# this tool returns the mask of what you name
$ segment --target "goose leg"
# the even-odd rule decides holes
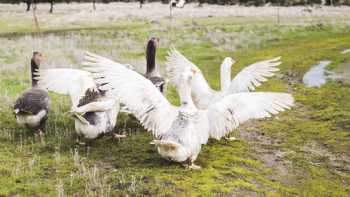
[[[194,164],[194,161],[193,160],[189,158],[187,161],[187,164],[186,161],[183,165],[185,168],[193,170],[200,170],[201,168],[201,166]]]
[[[38,136],[40,140],[41,144],[45,145],[44,134],[44,133],[42,129],[38,129]]]
[[[191,162],[191,163],[188,168],[192,170],[200,170],[201,168],[201,166],[195,164]]]
[[[86,143],[81,140],[81,136],[79,135],[77,135],[76,138],[76,144],[79,145],[85,145]]]
[[[226,140],[231,141],[236,141],[238,139],[235,137],[225,137]]]

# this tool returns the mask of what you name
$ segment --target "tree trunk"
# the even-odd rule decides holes
[[[49,12],[52,13],[53,13],[54,0],[50,0],[50,8]]]
[[[96,5],[94,4],[96,4],[96,0],[93,0],[93,8],[94,12],[96,9]]]
[[[30,11],[30,7],[31,7],[32,0],[28,0],[26,1],[27,7],[26,11],[28,11],[26,12]]]
[[[34,3],[33,10],[36,10],[37,8],[37,0],[34,0],[33,3]]]

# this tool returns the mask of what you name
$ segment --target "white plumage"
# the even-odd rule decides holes
[[[30,115],[18,115],[16,116],[16,120],[19,125],[24,127],[27,126],[31,128],[34,128],[39,127],[41,122],[44,117],[48,115],[48,112],[46,110],[42,110],[37,113],[38,114]],[[16,112],[15,110],[15,113],[18,113],[18,111]]]
[[[119,63],[113,62],[103,57],[89,53],[87,53],[84,64],[86,70],[92,73],[96,83],[101,84],[100,89],[109,90],[110,94],[119,99],[131,111],[147,130],[151,131],[157,139],[153,141],[158,151],[164,158],[179,162],[189,162],[191,167],[196,168],[193,163],[196,159],[200,151],[202,144],[206,144],[209,137],[218,139],[226,134],[248,119],[269,117],[273,114],[283,111],[293,105],[293,98],[291,95],[282,93],[241,93],[227,96],[220,101],[210,105],[206,110],[200,110],[195,107],[191,97],[191,82],[198,77],[195,69],[188,68],[181,74],[176,76],[177,80],[176,86],[180,96],[181,103],[180,107],[174,106],[168,102],[166,98],[160,93],[152,83],[141,75]]]
[[[242,92],[248,92],[253,90],[257,87],[269,77],[273,76],[275,72],[279,70],[276,66],[280,65],[279,57],[269,60],[257,62],[245,68],[235,76],[231,82],[231,67],[234,62],[232,58],[226,57],[220,67],[221,81],[221,91],[214,91],[208,84],[201,72],[201,70],[178,51],[175,49],[169,50],[166,66],[167,72],[171,82],[175,84],[179,83],[178,78],[186,69],[190,68],[196,70],[198,73],[192,81],[191,83],[192,91],[192,96],[195,104],[198,108],[203,109],[207,108],[212,103],[214,103],[225,96],[235,93]]]
[[[96,96],[96,98],[90,101],[86,101],[85,103],[81,103],[81,99],[88,96],[85,94],[100,94],[99,90],[89,72],[81,70],[75,69],[57,68],[59,69],[41,69],[36,72],[39,86],[48,90],[56,93],[70,96],[72,104],[72,107],[70,112],[75,120],[75,127],[77,133],[89,139],[93,139],[104,133],[111,131],[115,126],[119,109],[119,104],[115,99],[111,99],[104,95]]]
[[[170,104],[162,94],[160,91],[155,92],[151,91],[155,88],[151,81],[147,79],[143,76],[121,64],[112,61],[106,58],[90,53],[86,53],[85,60],[86,61],[81,64],[85,66],[85,70],[92,72],[96,82],[100,84],[108,83],[99,87],[103,90],[108,90],[110,94],[114,95],[116,98],[120,99],[120,102],[138,118],[146,129],[152,131],[156,137],[164,132],[169,129],[169,126],[172,121],[177,115],[177,109]],[[103,72],[109,69],[112,72]],[[114,76],[118,76],[118,78],[114,78]],[[98,65],[104,66],[102,68]],[[122,68],[120,69],[114,69],[116,68]]]
[[[36,72],[36,77],[39,81],[39,86],[47,89],[53,92],[64,95],[69,95],[73,106],[77,106],[80,99],[84,96],[87,89],[96,87],[95,83],[91,77],[90,73],[82,70],[75,69],[61,68],[55,69],[41,69]]]

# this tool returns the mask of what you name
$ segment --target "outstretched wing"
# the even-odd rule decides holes
[[[208,119],[209,125],[209,136],[212,138],[219,139],[237,127],[242,123],[250,119],[256,119],[268,117],[290,108],[294,104],[294,100],[291,94],[284,93],[259,92],[257,93],[239,93],[230,95],[225,97],[220,101],[210,105],[206,111]]]
[[[79,102],[80,98],[84,96],[87,89],[91,88],[95,88],[96,86],[92,78],[90,73],[86,71],[75,69],[58,68],[56,69],[43,69],[37,70],[35,74],[36,76],[35,78],[39,80],[38,84],[40,88],[41,87],[49,90],[59,94],[70,95],[73,106],[77,106]]]
[[[280,70],[276,67],[281,64],[280,59],[280,57],[278,57],[273,59],[257,62],[246,67],[236,75],[234,79],[232,80],[227,93],[229,94],[241,92],[248,92],[256,89],[254,87],[258,87],[262,84],[260,83],[267,80],[267,76],[268,77],[274,76],[274,72]]]
[[[188,69],[192,69],[196,71],[198,71],[192,80],[191,85],[192,93],[198,98],[207,97],[212,94],[212,90],[209,86],[203,75],[199,68],[190,61],[178,51],[174,48],[168,52],[168,55],[166,65],[166,70],[171,83],[175,85],[177,85],[181,83],[181,75]]]
[[[87,71],[91,72],[95,80],[95,82],[102,86],[98,87],[103,90],[109,90],[109,94],[119,99],[121,103],[125,105],[127,109],[131,111],[147,130],[152,131],[155,136],[157,137],[168,130],[171,126],[172,122],[176,119],[178,112],[177,108],[171,105],[167,100],[152,83],[152,82],[145,78],[143,76],[121,64],[91,53],[86,53],[84,60],[83,65]]]

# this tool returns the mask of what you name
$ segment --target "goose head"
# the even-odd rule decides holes
[[[231,68],[232,66],[235,62],[231,57],[227,57],[223,60],[222,65],[223,66],[224,66],[228,68]]]
[[[37,78],[36,80],[35,77],[34,71],[35,73],[37,69],[38,70],[43,60],[43,56],[41,52],[36,51],[32,53],[34,54],[33,55],[31,59],[31,69],[32,83],[32,87],[36,87],[38,82]]]
[[[196,111],[196,108],[193,102],[191,95],[191,84],[194,77],[198,72],[197,70],[192,68],[189,68],[181,74],[179,80],[182,83],[177,83],[177,85],[176,85],[180,99],[181,103],[181,107],[184,109],[192,111]]]
[[[221,86],[221,90],[224,91],[230,86],[231,80],[231,69],[232,65],[236,62],[230,57],[226,57],[223,61],[220,68],[220,74]]]
[[[176,83],[176,86],[179,92],[181,91],[178,89],[189,88],[190,88],[192,81],[194,78],[196,74],[200,72],[200,70],[193,68],[188,67],[181,73],[177,79],[180,83]]]

